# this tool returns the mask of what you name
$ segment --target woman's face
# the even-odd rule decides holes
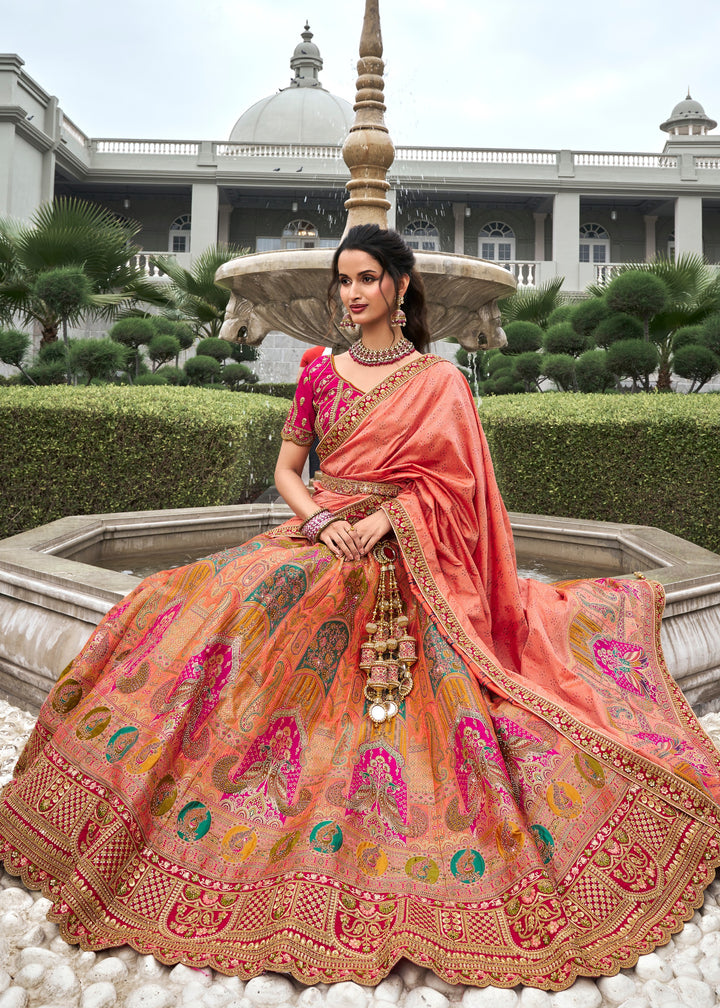
[[[366,326],[376,324],[384,320],[389,322],[389,315],[395,308],[396,295],[393,280],[382,268],[376,259],[368,253],[360,250],[348,249],[340,254],[338,262],[339,288],[342,302],[357,325]],[[399,293],[405,293],[409,280],[408,276],[402,276],[398,288]]]

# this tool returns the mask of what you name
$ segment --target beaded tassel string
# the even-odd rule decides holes
[[[380,572],[375,607],[371,621],[365,625],[369,638],[361,645],[360,667],[366,671],[367,679],[364,694],[368,702],[368,717],[377,725],[390,720],[398,713],[401,702],[411,691],[413,684],[410,667],[417,659],[416,640],[407,633],[408,617],[403,614],[401,600],[395,575],[396,548],[389,542],[380,542],[373,548],[373,554],[380,565]]]

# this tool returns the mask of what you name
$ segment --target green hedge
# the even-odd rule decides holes
[[[247,500],[272,483],[281,429],[289,407],[288,401],[248,394],[173,387],[78,387],[55,386],[39,388],[0,388],[0,449],[2,453],[2,476],[0,480],[0,539],[66,515],[227,504]]]
[[[489,440],[500,487],[507,506],[512,511],[656,526],[720,553],[720,395],[685,396],[654,394],[617,395],[549,393],[484,399],[478,411]]]
[[[257,383],[248,387],[245,391],[293,400],[298,383]]]

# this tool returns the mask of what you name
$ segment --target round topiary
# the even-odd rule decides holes
[[[577,360],[575,374],[578,390],[584,393],[591,393],[604,392],[614,386],[615,380],[608,367],[607,360],[607,352],[602,349],[595,349],[584,352]]]
[[[618,341],[632,339],[642,339],[644,334],[642,323],[636,318],[623,312],[616,312],[605,317],[597,326],[594,333],[594,339],[598,346],[606,348]]]
[[[507,345],[501,350],[504,355],[517,355],[528,352],[539,350],[542,345],[543,333],[542,329],[533,322],[518,320],[509,323],[504,329],[507,339]]]
[[[602,320],[611,313],[604,298],[594,296],[583,301],[573,307],[570,321],[576,332],[588,338],[593,337],[595,330]]]
[[[543,344],[546,354],[565,354],[576,357],[588,348],[588,337],[576,331],[570,322],[562,322],[550,327],[545,334]]]

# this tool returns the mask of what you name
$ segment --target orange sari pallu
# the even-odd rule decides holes
[[[0,835],[6,868],[47,894],[64,939],[94,950],[127,942],[145,954],[249,977],[268,969],[290,973],[307,983],[348,979],[375,984],[404,956],[452,982],[565,989],[579,975],[613,974],[666,940],[693,914],[720,858],[720,761],[664,666],[659,644],[662,589],[643,580],[587,580],[554,586],[517,580],[511,534],[471,395],[462,376],[448,363],[429,354],[404,366],[366,395],[341,382],[327,357],[308,366],[285,433],[305,444],[312,435],[303,398],[312,397],[322,471],[316,483],[316,504],[355,519],[382,506],[389,516],[403,558],[396,571],[411,633],[419,644],[413,688],[395,718],[376,726],[367,715],[358,657],[379,584],[376,559],[344,562],[298,535],[296,519],[241,546],[148,579],[109,614],[53,690],[0,805]]]

